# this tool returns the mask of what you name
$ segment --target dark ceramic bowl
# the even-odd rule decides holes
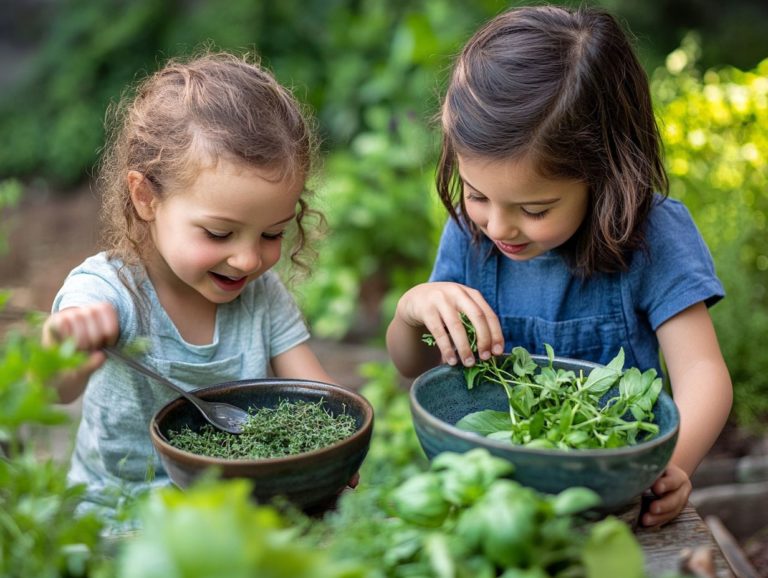
[[[627,505],[649,488],[665,469],[674,450],[679,428],[679,414],[671,397],[662,390],[654,408],[655,422],[660,428],[659,434],[636,445],[613,449],[564,450],[529,448],[491,439],[453,426],[467,414],[486,409],[504,411],[508,409],[508,400],[502,387],[489,383],[479,384],[468,390],[462,368],[442,365],[425,372],[415,380],[410,391],[410,402],[415,429],[421,445],[430,460],[442,451],[463,452],[480,447],[513,463],[515,467],[513,478],[522,484],[546,493],[557,493],[572,486],[583,486],[593,489],[603,500],[601,511],[614,512]],[[554,367],[588,373],[598,365],[589,362],[555,357]],[[533,355],[533,359],[541,366],[548,362],[547,357]]]
[[[252,460],[229,460],[194,454],[173,447],[168,440],[168,431],[178,431],[187,425],[195,432],[207,423],[198,410],[183,398],[176,399],[163,407],[154,417],[150,426],[151,439],[171,480],[179,487],[185,488],[208,469],[216,468],[222,478],[246,478],[252,482],[254,499],[264,503],[280,495],[305,511],[321,510],[331,504],[360,467],[368,451],[373,425],[373,408],[363,396],[341,386],[312,381],[281,379],[258,379],[231,382],[199,389],[194,392],[203,399],[230,403],[245,409],[263,407],[277,408],[281,400],[315,402],[322,400],[327,411],[333,414],[346,413],[355,417],[357,429],[351,436],[332,445],[318,450],[279,458]]]

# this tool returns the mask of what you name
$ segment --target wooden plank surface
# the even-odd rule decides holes
[[[615,515],[631,525],[645,556],[645,567],[649,576],[657,577],[674,572],[680,572],[681,564],[686,549],[690,551],[704,548],[711,553],[717,578],[735,578],[722,551],[715,540],[709,528],[689,502],[677,518],[660,528],[647,528],[640,525],[638,521],[641,513],[641,499],[634,504]]]

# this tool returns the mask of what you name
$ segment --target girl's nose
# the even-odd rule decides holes
[[[492,209],[489,214],[488,221],[486,227],[488,236],[495,240],[505,241],[514,239],[518,234],[518,228],[512,216],[504,211],[496,209]]]
[[[228,265],[244,273],[250,273],[257,270],[261,265],[262,261],[260,245],[256,244],[254,245],[240,249],[229,257],[228,261]]]

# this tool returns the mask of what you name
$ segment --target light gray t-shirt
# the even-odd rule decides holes
[[[159,302],[154,288],[143,271],[132,270],[101,253],[87,259],[70,273],[54,300],[52,311],[104,301],[110,302],[118,312],[120,328],[118,347],[123,347],[140,337],[148,340],[148,349],[141,361],[188,390],[233,380],[267,377],[270,359],[307,340],[309,333],[296,304],[275,273],[270,271],[248,284],[240,296],[232,302],[218,305],[214,335],[211,344],[197,345],[185,342]],[[113,502],[116,487],[124,494],[133,494],[150,486],[169,484],[168,479],[156,455],[149,436],[151,416],[178,394],[110,359],[90,377],[82,402],[82,413],[69,473],[71,483],[87,483],[89,500],[106,505]],[[150,484],[147,479],[153,472],[155,481]]]

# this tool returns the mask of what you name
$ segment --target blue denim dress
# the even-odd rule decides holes
[[[445,225],[430,281],[453,281],[479,290],[500,318],[507,350],[520,345],[532,353],[544,353],[544,343],[550,344],[558,356],[608,363],[623,346],[625,352],[625,367],[654,368],[662,375],[656,330],[662,323],[696,303],[703,302],[710,307],[724,296],[723,287],[716,275],[711,255],[685,206],[678,201],[657,196],[648,220],[646,232],[647,249],[633,254],[629,271],[611,274],[598,273],[584,280],[572,275],[560,254],[554,250],[527,261],[514,261],[502,255],[486,237],[477,245],[471,244],[471,236],[451,220]]]

